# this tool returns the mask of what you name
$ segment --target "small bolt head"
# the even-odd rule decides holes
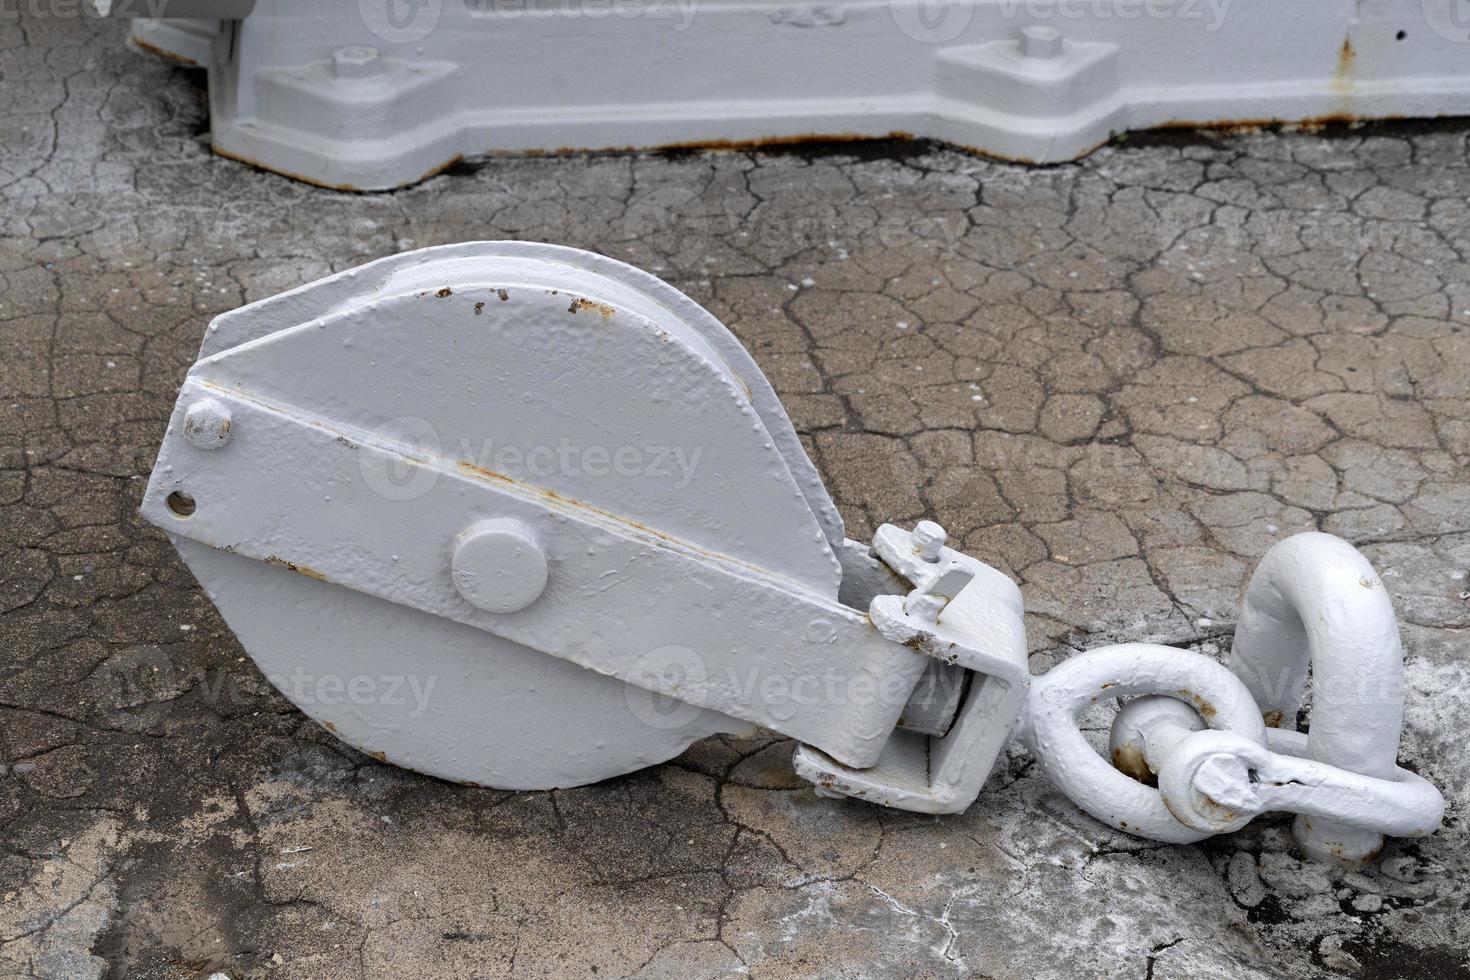
[[[231,435],[232,417],[228,408],[213,398],[203,398],[192,403],[186,410],[183,423],[183,434],[186,441],[195,448],[208,451],[221,448],[229,442]]]
[[[1051,59],[1060,57],[1064,52],[1064,41],[1061,32],[1053,27],[1038,25],[1030,25],[1021,29],[1020,36],[1021,55],[1029,59]]]
[[[533,531],[519,520],[496,518],[475,523],[457,537],[452,562],[452,578],[457,590],[466,601],[480,609],[501,614],[516,612],[529,606],[543,593],[548,580],[548,561]]]
[[[376,48],[365,46],[350,46],[337,49],[333,52],[332,59],[334,74],[339,78],[363,78],[372,76],[381,72],[382,68],[379,52]]]
[[[925,562],[937,562],[947,539],[947,533],[943,527],[934,522],[925,520],[920,522],[916,525],[912,534],[917,552]]]

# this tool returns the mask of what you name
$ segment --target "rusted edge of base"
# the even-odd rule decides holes
[[[330,190],[353,193],[385,193],[415,185],[431,178],[455,166],[464,160],[463,154],[457,154],[444,162],[431,168],[419,176],[390,188],[364,189],[348,183],[334,184],[313,177],[277,167],[268,166],[250,157],[225,149],[212,140],[210,149],[218,156],[243,164],[259,171],[276,174],[314,186]]]
[[[194,69],[202,69],[206,67],[193,59],[165,49],[131,35],[127,40],[128,44],[141,53],[157,57],[177,64],[183,67]]]
[[[1088,156],[1112,142],[1131,134],[1186,130],[1227,135],[1245,135],[1269,130],[1314,133],[1338,126],[1451,118],[1448,114],[1413,117],[1394,114],[1379,116],[1333,113],[1296,120],[1268,118],[1248,119],[1222,119],[1205,121],[1171,120],[1133,130],[1116,131],[1072,157],[1042,162],[1028,157],[1008,155],[965,144],[898,131],[872,135],[848,132],[816,133],[737,140],[716,139],[673,142],[643,146],[563,147],[552,150],[489,150],[473,154],[474,161],[511,157],[534,158],[686,152],[744,152],[784,148],[797,148],[823,144],[846,145],[870,143],[916,143],[929,142],[984,158],[1033,167],[1062,166]],[[413,186],[464,163],[468,157],[460,152],[417,177],[385,188],[365,189],[349,183],[335,184],[263,163],[212,143],[214,153],[259,170],[273,173],[325,189],[351,193],[386,193]],[[174,58],[184,64],[194,65],[190,60]]]

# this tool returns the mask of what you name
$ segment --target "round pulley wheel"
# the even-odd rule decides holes
[[[279,528],[307,528],[338,564],[372,566],[386,595],[452,582],[454,600],[478,616],[576,615],[578,595],[557,570],[570,557],[551,548],[556,510],[512,516],[462,492],[458,528],[393,546],[415,554],[385,553],[385,529],[419,524],[419,507],[444,507],[443,474],[467,473],[514,488],[519,500],[565,501],[744,564],[825,597],[837,595],[842,524],[774,393],[740,343],[711,315],[667,283],[622,263],[575,249],[527,243],[470,243],[393,256],[221,316],[211,325],[190,383],[303,419],[344,446],[394,447],[396,464],[382,465],[382,453],[313,454],[238,417],[207,448],[211,461],[241,453],[293,487],[276,502]],[[206,450],[186,440],[167,440],[148,500],[186,493],[193,507],[154,520],[179,528],[181,553],[265,676],[305,712],[364,753],[436,776],[500,788],[535,789],[585,784],[666,760],[703,735],[751,727],[723,714],[662,697],[480,629],[332,582],[294,554],[289,533],[280,530],[280,560],[246,558],[210,526],[253,491],[246,479],[174,487],[169,463]],[[649,649],[653,670],[680,670],[698,651]],[[579,623],[578,642],[592,649],[620,623]],[[611,569],[597,588],[617,590],[623,580]],[[631,590],[618,600],[634,605],[651,601]]]

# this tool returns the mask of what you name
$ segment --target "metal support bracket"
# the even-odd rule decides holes
[[[800,745],[793,760],[797,773],[827,795],[856,797],[885,806],[926,813],[955,813],[965,810],[977,797],[1017,722],[1028,688],[1022,602],[1019,590],[1007,576],[975,559],[943,546],[942,530],[924,521],[913,535],[892,525],[882,525],[874,537],[874,554],[916,587],[906,596],[877,596],[868,612],[879,632],[889,640],[966,671],[968,688],[953,727],[942,738],[895,731],[875,766],[861,770],[846,766],[811,745]]]

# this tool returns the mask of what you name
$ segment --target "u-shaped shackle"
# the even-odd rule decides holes
[[[1358,550],[1341,538],[1310,531],[1277,543],[1262,559],[1248,586],[1227,666],[1242,679],[1257,702],[1269,727],[1293,730],[1310,670],[1312,715],[1305,757],[1369,777],[1394,779],[1402,725],[1403,653],[1392,603],[1375,570]],[[1368,859],[1382,846],[1382,835],[1317,818],[1298,817],[1294,829],[1297,842],[1316,859],[1354,862]]]
[[[1391,602],[1371,564],[1347,542],[1329,535],[1311,532],[1285,540],[1268,551],[1251,580],[1228,664],[1173,648],[1131,643],[1082,653],[1033,680],[1019,733],[1060,788],[1093,816],[1126,831],[1159,840],[1185,842],[1238,829],[1267,809],[1297,812],[1294,832],[1299,845],[1313,859],[1351,865],[1371,860],[1382,846],[1384,832],[1415,837],[1434,832],[1443,814],[1443,798],[1430,782],[1395,765],[1402,722],[1403,672],[1402,649]],[[1078,727],[1078,717],[1088,705],[1121,696],[1133,697],[1114,718],[1109,746],[1112,766],[1089,747]],[[1308,735],[1295,731],[1296,716],[1309,675],[1312,681],[1312,724]]]

